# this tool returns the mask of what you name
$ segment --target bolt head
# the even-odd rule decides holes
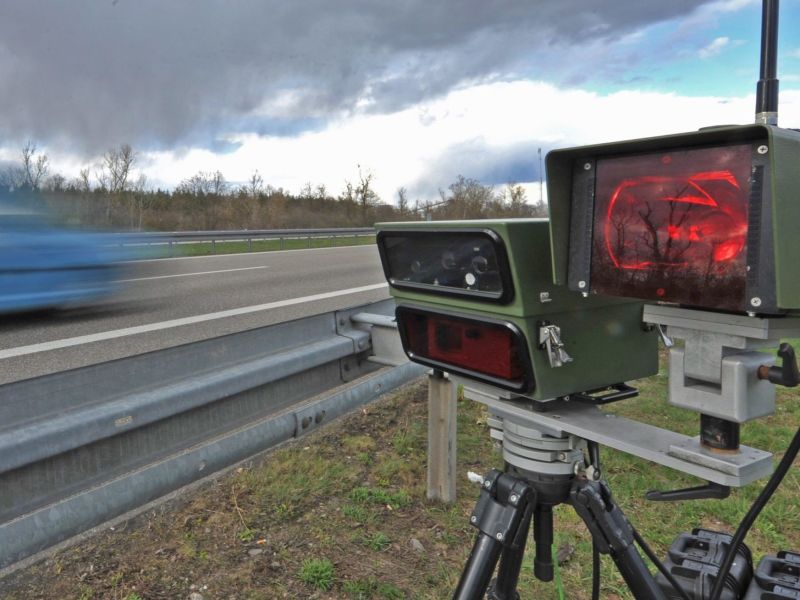
[[[761,306],[762,302],[760,298],[758,297],[753,297],[750,302],[752,306],[757,307]]]
[[[586,281],[581,280],[581,281],[578,282],[578,286],[581,290],[582,289],[586,288]]]
[[[487,481],[484,482],[484,487],[488,488],[487,489],[491,488],[491,482],[487,480]]]
[[[501,540],[502,540],[504,536],[503,535],[501,532],[497,532],[496,535],[496,539]]]
[[[588,162],[584,164],[584,170],[591,170],[592,166],[591,163]]]
[[[519,498],[516,494],[512,494],[509,498],[511,503],[516,503],[519,499]]]
[[[762,155],[766,154],[769,151],[768,146],[764,145],[760,145],[757,149],[757,152]]]
[[[475,523],[477,522],[477,518],[474,514],[473,516],[471,516],[470,521],[471,523]]]

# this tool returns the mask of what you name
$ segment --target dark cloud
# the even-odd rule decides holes
[[[126,141],[146,148],[183,145],[199,138],[214,139],[251,119],[263,118],[267,129],[290,132],[303,122],[318,126],[332,116],[357,110],[387,112],[444,92],[467,81],[501,78],[520,72],[557,73],[567,65],[557,59],[564,48],[615,40],[646,25],[690,12],[698,6],[698,1],[644,2],[640,0],[445,0],[434,2],[427,0],[235,0],[106,0],[0,2],[0,77],[4,83],[0,101],[0,136],[7,142],[31,139],[93,153]],[[575,53],[564,53],[572,79],[586,69],[596,70],[596,60],[574,61]],[[264,102],[289,97],[266,116],[253,114]]]
[[[490,146],[480,139],[453,145],[444,151],[413,184],[408,186],[410,193],[429,198],[431,190],[445,189],[456,180],[459,175],[474,179],[485,185],[501,186],[510,183],[538,181],[540,176],[538,151],[541,147],[543,158],[551,148],[549,144],[535,141],[499,147]]]

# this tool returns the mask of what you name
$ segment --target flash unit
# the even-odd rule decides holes
[[[608,296],[627,297],[694,308],[773,315],[800,309],[800,276],[796,267],[800,258],[800,246],[794,233],[800,216],[794,194],[800,150],[800,133],[761,125],[712,128],[698,132],[554,151],[547,155],[548,191],[550,199],[556,280],[566,282],[570,289]]]

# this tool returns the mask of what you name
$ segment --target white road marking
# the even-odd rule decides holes
[[[116,280],[116,283],[124,283],[171,278],[180,277],[185,277],[199,275],[205,275],[222,273],[269,268],[269,266],[253,266],[251,267],[236,268],[228,269],[179,274],[155,276],[127,279]]]
[[[0,350],[0,359],[10,358],[70,347],[100,341],[108,340],[155,331],[263,311],[364,292],[372,291],[388,287],[387,283],[375,284],[277,301],[264,304],[249,306],[137,326],[29,345],[4,350]]]

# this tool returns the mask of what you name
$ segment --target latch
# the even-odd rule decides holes
[[[547,351],[550,366],[554,368],[563,366],[573,360],[566,351],[562,340],[560,327],[546,321],[541,321],[539,329],[539,347]]]

